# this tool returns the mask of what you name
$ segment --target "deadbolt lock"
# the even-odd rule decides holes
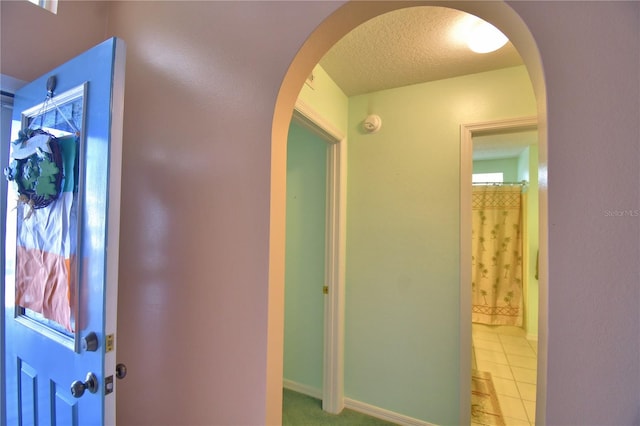
[[[97,336],[95,332],[90,332],[89,334],[85,336],[82,340],[82,349],[85,351],[95,352],[98,349],[99,345],[99,341]]]

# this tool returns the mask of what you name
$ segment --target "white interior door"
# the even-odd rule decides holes
[[[27,136],[19,143],[12,142],[6,216],[6,240],[4,341],[6,425],[88,425],[115,424],[115,390],[116,362],[115,353],[121,159],[125,46],[122,40],[112,38],[89,50],[30,83],[15,93],[11,141],[17,140],[19,131],[26,133],[46,131],[48,135]]]

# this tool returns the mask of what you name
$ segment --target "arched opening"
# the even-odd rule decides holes
[[[269,350],[267,388],[267,423],[279,423],[281,416],[282,363],[284,295],[284,249],[287,131],[297,95],[307,76],[320,59],[338,40],[363,22],[374,17],[400,8],[418,6],[443,6],[434,2],[391,2],[369,3],[352,2],[343,6],[324,22],[308,39],[291,65],[281,87],[275,109],[272,132],[271,209],[270,235],[269,320]],[[523,58],[533,85],[537,102],[539,126],[540,167],[540,321],[537,414],[539,419],[543,419],[546,366],[546,228],[546,127],[545,92],[542,69],[535,43],[525,24],[510,7],[502,3],[465,4],[447,3],[446,7],[455,8],[476,15],[493,24],[507,35]],[[464,319],[470,303],[469,296],[461,292],[460,306],[461,318],[458,340],[460,356],[458,386],[459,406],[458,423],[463,424],[469,421],[470,392],[469,375],[470,366],[471,322]]]

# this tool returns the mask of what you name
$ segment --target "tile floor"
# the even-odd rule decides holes
[[[473,324],[472,329],[473,351],[473,368],[482,371],[486,371],[491,373],[506,426],[535,425],[536,380],[537,376],[537,341],[526,340],[526,332],[522,328],[507,326],[490,326],[479,324]]]

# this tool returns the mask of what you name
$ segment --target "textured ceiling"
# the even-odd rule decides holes
[[[520,65],[522,60],[510,42],[494,53],[478,54],[470,51],[458,34],[479,18],[450,8],[422,6],[402,9],[379,16],[364,23],[345,36],[321,59],[320,64],[347,96],[351,96],[414,84]]]
[[[376,17],[359,26],[343,38],[321,59],[320,64],[347,96],[351,96],[420,83],[515,66],[523,64],[519,54],[510,42],[497,51],[485,54],[474,53],[466,45],[461,35],[473,24],[479,21],[477,17],[457,10],[441,7],[427,7],[423,6],[402,9]],[[474,139],[474,159],[505,158],[518,156],[526,146],[536,141],[535,134],[503,134],[492,136],[484,136],[478,140]]]

